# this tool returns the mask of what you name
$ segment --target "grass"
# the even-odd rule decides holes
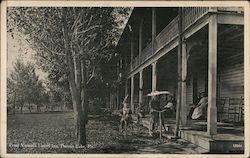
[[[119,123],[120,118],[115,116],[105,116],[89,117],[89,122],[87,126],[87,136],[88,148],[77,148],[71,147],[78,142],[76,142],[76,138],[74,134],[74,130],[73,113],[60,113],[55,113],[26,114],[8,115],[7,124],[7,145],[8,143],[7,152],[10,153],[119,153],[136,152],[140,148],[146,146],[151,146],[163,143],[163,141],[148,136],[147,130],[143,127],[135,124],[130,126],[131,129],[126,138],[124,136],[118,129]],[[61,144],[69,146],[64,148],[60,147],[56,148]],[[32,144],[37,145],[41,145],[40,147],[32,146]],[[45,145],[56,145],[51,147]]]

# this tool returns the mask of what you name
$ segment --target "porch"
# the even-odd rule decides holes
[[[129,100],[133,113],[135,113],[137,105],[141,105],[147,109],[149,100],[145,95],[151,92],[163,90],[168,90],[174,97],[174,102],[180,115],[180,123],[182,127],[177,135],[212,152],[242,152],[244,148],[244,124],[244,55],[244,17],[242,8],[211,8],[205,7],[199,8],[193,7],[180,9],[178,15],[170,14],[177,10],[169,11],[169,14],[163,14],[164,18],[171,16],[171,18],[163,29],[157,31],[157,26],[161,28],[157,23],[156,19],[161,18],[156,14],[157,8],[150,9],[151,23],[151,28],[144,28],[144,23],[147,19],[142,20],[140,14],[134,12],[129,22],[127,32],[124,33],[124,37],[120,42],[121,59],[123,57],[125,62],[124,85],[126,94],[131,95]],[[187,119],[189,104],[196,104],[199,100],[198,94],[205,91],[208,95],[208,106],[206,115],[207,121],[202,121],[194,122]],[[170,134],[175,130],[175,119],[166,121]],[[148,127],[149,120],[146,117],[143,121],[144,126]],[[144,42],[147,37],[152,40],[149,42]],[[242,123],[241,126],[232,122]],[[139,20],[141,25],[137,25]],[[130,48],[129,52],[126,48]]]
[[[243,122],[239,123],[235,123],[231,122],[232,123],[217,122],[217,135],[211,136],[207,134],[207,124],[206,120],[188,120],[188,125],[184,127],[181,127],[179,133],[180,138],[181,138],[190,142],[203,148],[210,153],[244,153],[244,127]],[[176,121],[175,118],[168,118],[166,119],[165,120],[165,126],[167,130],[167,132],[163,134],[164,138],[163,139],[167,137],[171,139],[174,134],[175,129],[176,125]],[[143,118],[141,123],[144,127],[148,128],[149,126],[149,120],[150,118],[148,114],[145,118]]]

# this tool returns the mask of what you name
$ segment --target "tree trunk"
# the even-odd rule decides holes
[[[83,146],[87,146],[86,139],[86,120],[87,116],[85,115],[87,110],[86,109],[86,104],[85,100],[86,94],[84,90],[86,89],[85,84],[81,83],[86,83],[86,79],[81,76],[85,76],[82,72],[82,67],[80,63],[80,57],[76,58],[76,53],[71,50],[70,43],[71,42],[68,34],[67,21],[67,15],[68,13],[67,8],[62,8],[62,30],[64,38],[64,45],[65,49],[67,66],[68,66],[69,76],[70,91],[71,93],[74,112],[75,125],[76,129],[76,133],[78,144]],[[72,54],[74,54],[73,56],[72,58]]]
[[[40,107],[37,103],[37,112],[38,112],[42,111],[40,109]]]
[[[86,137],[86,124],[83,116],[78,115],[77,120],[77,140],[79,144],[80,145],[87,146]]]
[[[24,107],[23,103],[21,103],[21,106],[20,111],[22,115],[23,113],[23,105]]]
[[[14,97],[13,110],[13,114],[15,114],[16,104],[16,92],[14,93]]]
[[[28,108],[31,114],[31,106],[29,102],[28,104]]]

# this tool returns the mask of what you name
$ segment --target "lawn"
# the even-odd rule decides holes
[[[73,113],[69,112],[61,113],[56,113],[25,114],[8,115],[7,132],[7,141],[8,145],[7,150],[8,153],[136,153],[139,149],[151,146],[159,145],[164,143],[163,141],[153,137],[149,137],[147,129],[137,124],[130,126],[130,131],[126,138],[118,129],[120,117],[114,116],[93,116],[89,117],[89,122],[87,126],[87,136],[88,148],[82,148],[72,147],[76,143],[76,139],[74,133]],[[37,144],[41,145],[40,147],[36,147]],[[59,146],[63,144],[65,146]]]

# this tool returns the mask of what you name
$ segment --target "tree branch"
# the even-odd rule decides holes
[[[102,26],[100,25],[97,25],[93,26],[85,30],[79,32],[75,32],[75,34],[79,34],[77,35],[82,34],[83,34],[87,32],[92,30],[93,29],[100,27]]]
[[[60,55],[61,56],[65,56],[67,54],[59,53],[58,53],[48,48],[42,43],[41,44],[45,49],[53,54]]]

